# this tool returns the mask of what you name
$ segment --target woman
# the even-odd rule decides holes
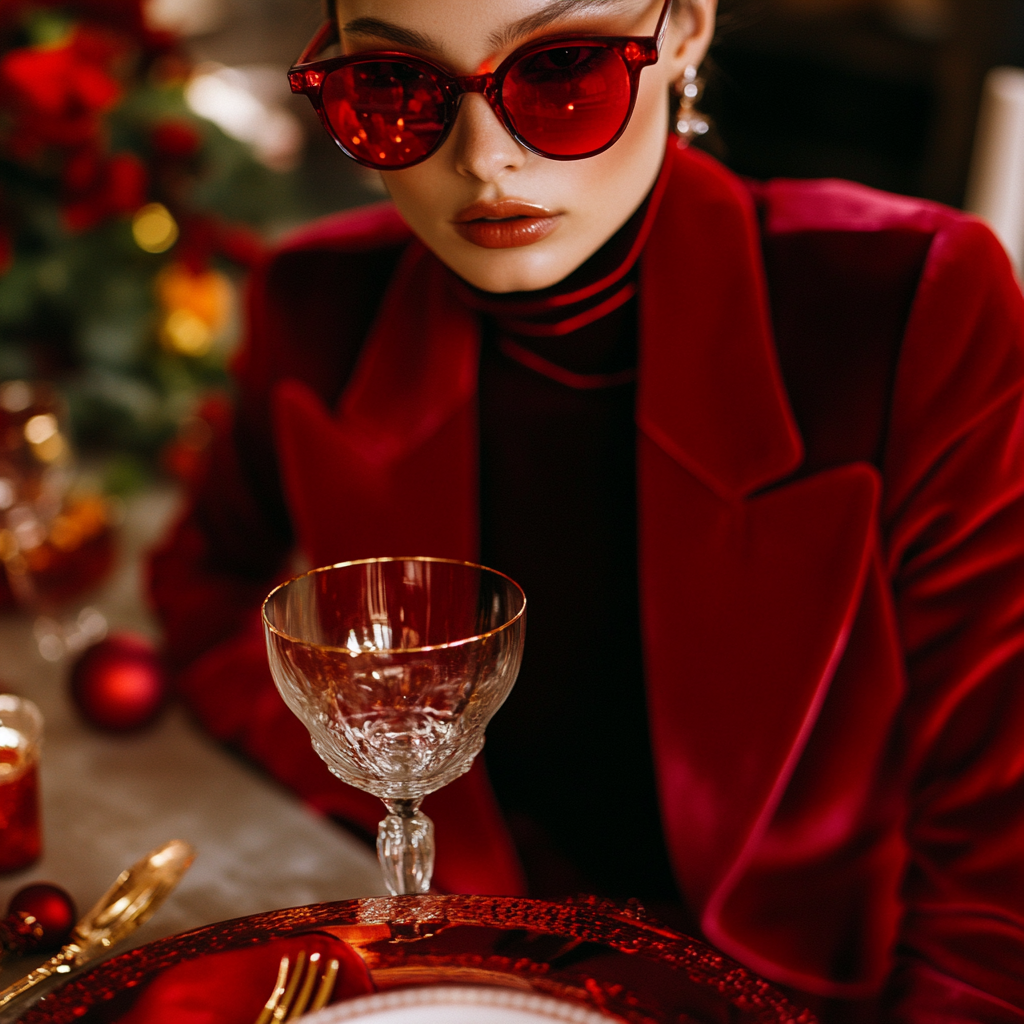
[[[831,1019],[1020,1020],[1024,1015],[1024,424],[1022,300],[1003,252],[983,225],[947,209],[835,182],[742,183],[708,158],[664,137],[671,95],[682,96],[678,121],[693,129],[692,88],[714,27],[710,0],[340,0],[335,15],[346,60],[307,60],[292,72],[293,87],[309,92],[339,145],[382,173],[393,203],[319,223],[285,244],[254,283],[235,412],[217,411],[210,463],[187,514],[153,562],[153,588],[186,699],[200,719],[322,810],[372,831],[379,804],[330,778],[272,688],[259,635],[257,605],[296,547],[313,565],[380,554],[427,554],[482,560],[516,577],[531,598],[528,652],[516,690],[490,727],[485,765],[505,814],[498,812],[482,766],[427,802],[439,830],[438,884],[463,891],[522,892],[521,863],[535,893],[592,890],[667,904],[716,945],[804,997]]]

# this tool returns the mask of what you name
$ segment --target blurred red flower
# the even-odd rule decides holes
[[[0,58],[0,100],[14,118],[8,143],[16,159],[30,160],[48,148],[74,148],[96,140],[102,131],[102,115],[113,107],[122,95],[122,88],[110,71],[110,65],[121,49],[107,33],[79,26],[65,44],[48,47],[25,47],[9,51]]]
[[[188,160],[197,155],[202,147],[202,137],[196,128],[186,121],[175,119],[167,119],[158,123],[151,132],[151,143],[154,153],[159,157],[172,160]]]
[[[65,168],[62,213],[65,224],[69,230],[76,232],[85,231],[112,217],[132,214],[145,203],[148,177],[145,165],[133,154],[122,153],[109,156],[96,150],[85,148],[68,160]]]

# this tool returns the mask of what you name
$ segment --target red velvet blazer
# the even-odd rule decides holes
[[[892,1020],[1024,1020],[1024,314],[1020,293],[1001,247],[981,223],[947,209],[838,182],[744,184],[706,157],[670,145],[667,186],[641,262],[637,429],[641,596],[650,721],[664,829],[680,889],[710,941],[772,979],[837,1001],[864,1001]],[[188,703],[215,734],[236,744],[316,806],[372,831],[380,804],[330,778],[271,686],[255,614],[259,599],[286,567],[293,536],[311,564],[375,555],[431,554],[472,559],[477,553],[477,318],[456,300],[447,270],[412,237],[389,206],[328,220],[286,244],[255,282],[234,418],[217,409],[209,468],[183,521],[153,561],[152,587]],[[439,828],[438,884],[468,891],[515,891],[521,884],[514,856],[483,775],[477,770],[427,802]]]

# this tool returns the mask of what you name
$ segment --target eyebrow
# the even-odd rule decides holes
[[[342,27],[345,34],[371,36],[387,40],[397,45],[410,48],[438,52],[441,48],[427,36],[413,30],[403,28],[390,22],[370,17],[361,17],[349,22]]]
[[[622,6],[630,0],[555,0],[544,9],[519,20],[491,34],[487,41],[494,51],[499,51],[563,18],[567,15],[583,9],[600,9]],[[428,36],[414,30],[408,29],[382,19],[370,17],[361,17],[344,24],[343,29],[344,34],[370,36],[386,40],[396,45],[428,52],[441,53],[445,49]]]
[[[572,13],[582,10],[593,9],[597,10],[606,8],[623,6],[629,0],[555,0],[542,10],[517,21],[490,35],[488,41],[496,51],[506,48],[524,37],[540,30]]]

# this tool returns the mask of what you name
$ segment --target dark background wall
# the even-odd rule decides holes
[[[984,75],[993,65],[1024,63],[1024,0],[915,0],[863,2],[842,0],[723,0],[722,28],[714,53],[716,67],[705,104],[717,119],[719,153],[737,170],[759,177],[837,175],[898,192],[924,196],[959,206],[963,199]]]

